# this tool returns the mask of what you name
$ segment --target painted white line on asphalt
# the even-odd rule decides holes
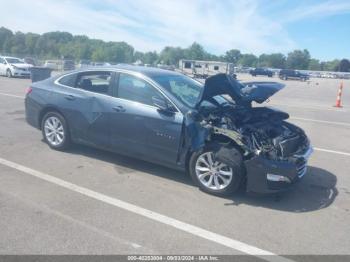
[[[323,120],[319,120],[306,118],[294,117],[290,117],[290,119],[293,119],[298,120],[311,122],[322,123],[334,125],[336,125],[349,126],[350,128],[350,123],[342,122],[327,121]]]
[[[77,185],[55,177],[27,167],[2,158],[0,158],[0,164],[17,170],[27,174],[54,184],[89,197],[142,216],[146,217],[150,219],[175,228],[191,234],[241,252],[246,254],[253,255],[268,261],[291,261],[293,260],[278,256],[273,253],[224,236],[212,232],[190,224],[178,220],[152,211],[103,194]]]
[[[11,94],[4,93],[0,93],[0,95],[5,96],[17,98],[24,99],[25,97],[15,95]]]
[[[343,155],[348,156],[350,156],[350,153],[346,152],[332,150],[320,148],[314,147],[314,150],[317,151],[325,152],[330,153]]]
[[[5,192],[5,194],[9,196],[27,204],[39,210],[46,212],[66,221],[71,223],[76,224],[81,227],[93,232],[111,240],[121,244],[130,246],[136,249],[143,248],[141,245],[129,241],[118,237],[118,236],[113,235],[113,234],[101,229],[93,226],[88,223],[79,220],[75,218],[50,208],[49,207],[38,204],[35,202],[28,199],[23,199],[19,197],[19,196],[12,192]],[[144,248],[148,252],[153,252],[153,250]]]
[[[341,112],[348,112],[348,110],[343,108],[339,108],[328,106],[330,107],[314,106],[305,106],[301,104],[300,105],[294,104],[289,104],[285,103],[285,104],[276,103],[272,103],[268,105],[274,107],[289,107],[301,109],[307,109],[324,111]]]

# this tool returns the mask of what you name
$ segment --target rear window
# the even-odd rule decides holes
[[[77,88],[78,88],[88,91],[101,94],[107,94],[109,93],[109,89],[112,73],[107,71],[107,72],[102,71],[100,72],[91,72],[83,73],[79,74],[79,76],[77,82]]]
[[[77,74],[71,74],[66,76],[65,76],[61,78],[58,82],[63,85],[71,87],[75,87],[75,85]]]

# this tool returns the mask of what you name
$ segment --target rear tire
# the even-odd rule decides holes
[[[207,193],[219,196],[224,196],[231,195],[239,189],[243,181],[245,170],[242,155],[235,147],[228,147],[222,148],[222,146],[213,144],[209,144],[203,149],[192,154],[189,164],[189,172],[194,183],[203,191]],[[221,161],[215,160],[215,154],[220,147],[226,159]],[[211,156],[212,161],[209,160]]]
[[[59,150],[64,150],[69,147],[71,143],[69,131],[67,123],[64,117],[60,114],[56,112],[49,112],[45,114],[42,120],[41,128],[44,140],[52,149]]]
[[[10,69],[7,69],[6,74],[6,75],[8,78],[12,78],[12,76],[13,78],[12,73]]]

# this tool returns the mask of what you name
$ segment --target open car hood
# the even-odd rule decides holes
[[[223,74],[218,74],[213,76],[206,79],[204,87],[200,97],[197,103],[197,108],[201,103],[203,101],[210,101],[214,97],[218,95],[228,95],[238,104],[249,104],[252,102],[262,103],[274,94],[282,89],[285,85],[280,83],[274,82],[253,82],[241,83],[229,75]]]

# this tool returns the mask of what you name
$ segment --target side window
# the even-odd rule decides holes
[[[108,94],[111,78],[112,73],[110,72],[100,71],[102,72],[90,72],[81,74],[78,76],[78,80],[76,82],[76,87],[87,91],[103,94]]]
[[[153,105],[152,97],[156,97],[163,98],[160,92],[151,85],[145,81],[141,79],[131,75],[121,73],[119,77],[118,93],[118,97],[124,99],[141,103],[148,105]]]
[[[219,70],[219,66],[214,66],[214,70]]]
[[[75,85],[77,74],[71,74],[66,76],[65,76],[61,78],[58,82],[63,85],[71,87],[75,87]]]
[[[4,62],[5,62],[3,58],[0,58],[0,64],[4,64]]]

